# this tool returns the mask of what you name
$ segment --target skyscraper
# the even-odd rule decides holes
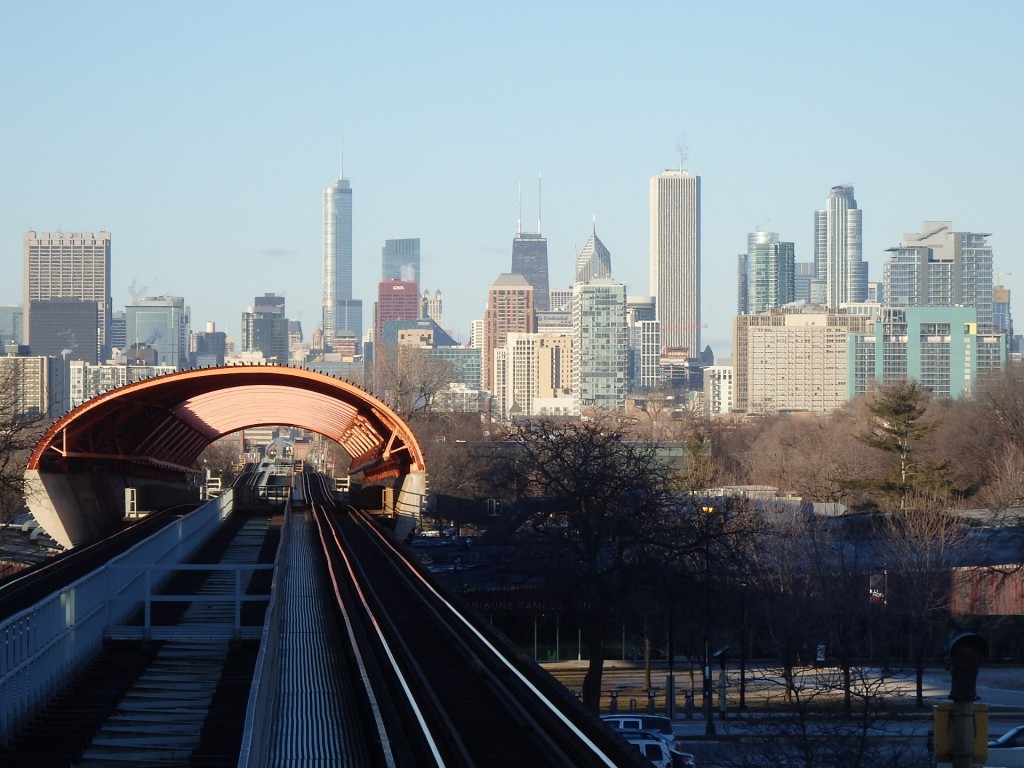
[[[737,314],[748,314],[752,312],[751,304],[754,291],[752,263],[756,247],[761,244],[778,242],[779,238],[778,233],[759,230],[748,234],[747,251],[738,255],[737,286]]]
[[[536,233],[527,233],[522,231],[521,201],[516,233],[513,243],[510,273],[522,275],[530,285],[534,286],[534,311],[545,312],[550,310],[547,241],[542,235],[540,196],[540,184],[538,181],[538,224]]]
[[[322,294],[323,300],[323,330],[326,345],[330,346],[337,337],[354,336],[358,344],[362,337],[362,301],[352,299],[352,222],[352,191],[349,181],[342,177],[324,191],[323,204],[322,250],[323,272]]]
[[[515,332],[532,333],[536,331],[536,312],[534,303],[535,289],[522,275],[505,273],[499,276],[489,288],[488,301],[483,324],[483,389],[493,391],[495,363],[494,358],[495,349],[504,346],[509,333]]]
[[[421,295],[420,304],[420,318],[424,319],[428,318],[434,320],[439,326],[443,324],[443,300],[441,291],[437,290],[433,293],[425,289]]]
[[[688,350],[688,358],[698,358],[700,350],[700,177],[681,169],[667,171],[650,179],[650,291],[656,300],[657,319],[660,323],[662,342],[665,348]]]
[[[577,255],[575,269],[575,283],[588,283],[595,279],[611,277],[611,267],[610,252],[596,235],[596,222],[595,222],[591,235]]]
[[[417,284],[413,282],[394,279],[381,281],[378,286],[378,296],[376,312],[376,321],[374,339],[375,349],[379,349],[384,339],[384,324],[390,321],[405,320],[417,320],[419,316],[420,299]]]
[[[5,347],[12,344],[16,345],[24,343],[24,336],[22,328],[24,314],[22,306],[16,305],[1,305],[0,310],[0,345]]]
[[[845,303],[863,302],[867,300],[868,265],[862,258],[862,211],[858,209],[852,185],[841,185],[832,188],[824,208],[815,212],[815,244],[814,259],[816,267],[816,277],[812,287],[812,300],[834,309]]]
[[[24,264],[24,284],[23,323],[24,343],[31,346],[31,304],[35,301],[46,301],[59,298],[74,298],[97,303],[97,356],[102,358],[108,350],[108,335],[111,313],[110,280],[111,238],[109,232],[102,231],[95,237],[92,232],[80,233],[62,232],[36,234],[33,230],[25,233],[23,242]]]
[[[850,346],[861,353],[854,357],[848,391],[850,398],[869,392],[874,387],[894,384],[912,379],[937,397],[954,398],[973,395],[978,384],[1003,369],[1007,358],[1006,338],[1001,334],[984,332],[977,320],[977,308],[965,306],[921,306],[885,309],[871,327],[851,337]]]
[[[420,284],[420,238],[407,238],[405,239],[386,239],[382,251],[382,281],[398,280]]]
[[[579,412],[572,389],[573,337],[564,333],[525,333],[513,332],[508,334],[505,345],[496,352],[494,396],[495,401],[494,414],[501,419],[507,419],[514,415],[535,416],[550,414],[556,404],[562,415]]]
[[[660,325],[656,319],[656,308],[654,298],[649,296],[627,296],[626,309],[626,318],[630,336],[630,375],[629,390],[633,391],[656,388],[660,380],[660,364],[662,348],[660,330]]]
[[[987,241],[988,233],[953,232],[951,222],[923,222],[921,233],[902,235],[900,246],[888,249],[889,257],[883,268],[884,304],[890,307],[932,306],[973,306],[977,311],[976,319],[982,332],[992,332],[995,328],[993,309],[993,252]]]
[[[92,364],[97,364],[98,336],[98,310],[96,302],[76,298],[64,297],[30,302],[33,324],[31,348],[31,354],[85,361]]]
[[[627,306],[626,284],[614,284],[610,278],[597,278],[587,283],[574,284],[573,307],[573,390],[581,409],[590,407],[608,411],[619,411],[624,407],[629,377],[629,330],[627,324]]]
[[[795,251],[793,242],[775,242],[756,243],[751,255],[750,272],[752,289],[750,294],[749,311],[755,313],[790,303],[795,300]]]
[[[285,366],[289,361],[289,321],[286,314],[284,297],[270,293],[255,297],[254,305],[241,314],[241,352],[246,353],[261,353],[266,361]]]
[[[190,308],[184,304],[184,297],[164,296],[137,300],[127,306],[125,311],[126,333],[129,350],[134,350],[132,357],[139,357],[139,348],[144,345],[156,353],[155,364],[172,366],[180,370],[188,367],[190,334]]]

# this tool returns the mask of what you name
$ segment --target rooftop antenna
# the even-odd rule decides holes
[[[522,214],[521,193],[521,182],[519,182],[517,186],[518,202],[518,214],[517,221],[516,238],[520,237],[522,232],[521,227]]]
[[[344,179],[344,156],[343,139],[341,140],[340,149],[339,174],[339,179]]]
[[[541,183],[542,181],[540,171],[538,171],[538,235],[542,234],[542,211],[541,202],[542,198],[541,193],[542,192]]]

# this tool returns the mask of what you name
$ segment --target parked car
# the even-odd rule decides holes
[[[624,730],[619,732],[629,743],[636,743],[640,741],[656,741],[661,743],[668,752],[671,768],[696,768],[696,757],[691,753],[674,749],[667,743],[661,734],[650,731],[636,731]]]
[[[663,740],[653,735],[627,738],[627,741],[637,747],[644,758],[648,760],[657,768],[673,768],[672,754]]]
[[[988,742],[989,748],[1024,748],[1024,724],[1013,728],[997,738]]]
[[[633,715],[605,715],[600,718],[629,739],[629,734],[654,736],[664,742],[673,756],[673,765],[695,768],[697,764],[695,756],[684,749],[682,743],[675,736],[670,718],[663,716],[640,714]]]

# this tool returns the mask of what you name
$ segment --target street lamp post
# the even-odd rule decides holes
[[[746,709],[746,703],[745,699],[746,691],[746,672],[747,650],[747,628],[746,595],[747,585],[745,581],[741,586],[740,601],[741,624],[740,627],[740,656],[739,660],[740,668],[740,678],[739,701],[738,707],[741,711]]]
[[[705,569],[704,580],[705,605],[704,643],[703,693],[704,697],[703,706],[706,720],[705,735],[715,735],[716,731],[712,713],[713,682],[712,678],[710,644],[711,593],[710,588],[710,538],[708,528],[708,518],[715,511],[713,506],[702,506],[704,543],[704,565]]]
[[[675,653],[674,644],[674,634],[673,629],[674,617],[671,604],[668,611],[668,675],[666,683],[666,714],[669,718],[674,719],[676,707],[675,696],[674,657]]]

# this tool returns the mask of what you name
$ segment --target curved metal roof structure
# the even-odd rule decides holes
[[[352,458],[351,473],[362,472],[367,483],[424,470],[423,455],[408,425],[382,402],[353,384],[314,371],[281,366],[228,366],[179,372],[136,382],[100,395],[68,413],[50,427],[30,457],[27,469],[51,473],[113,472],[178,481],[196,470],[196,460],[205,447],[221,436],[249,427],[271,425],[293,426],[314,431],[339,443]]]
[[[338,442],[351,457],[350,474],[362,473],[364,484],[387,484],[397,495],[395,505],[404,508],[407,497],[414,508],[425,491],[425,469],[422,452],[407,424],[381,401],[354,385],[311,370],[279,366],[227,366],[179,372],[136,382],[107,392],[74,409],[51,426],[32,453],[25,472],[28,503],[42,529],[67,548],[108,534],[122,519],[129,501],[143,510],[194,502],[197,498],[198,457],[208,445],[223,435],[256,426],[293,426],[313,431]]]

